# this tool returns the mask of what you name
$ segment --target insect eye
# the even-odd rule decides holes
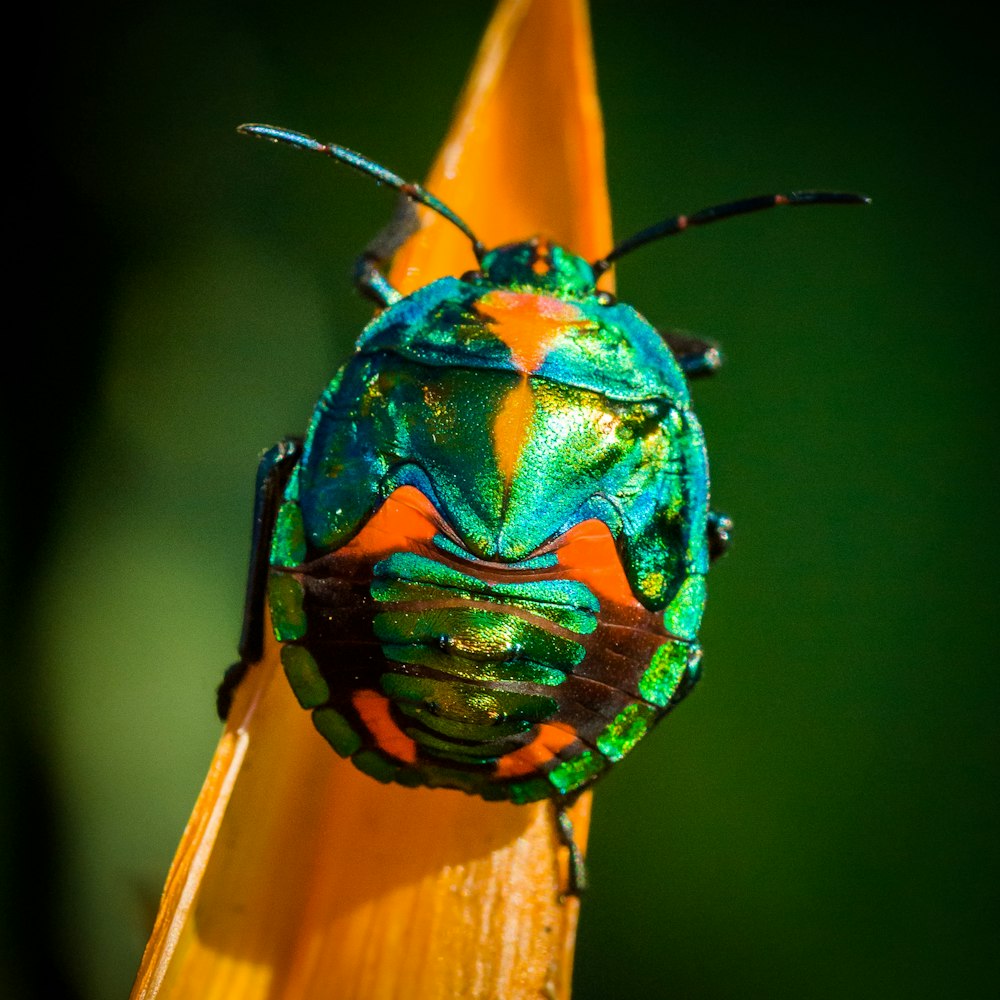
[[[480,270],[470,270],[461,275],[460,280],[464,282],[473,282],[480,279],[484,276]]]

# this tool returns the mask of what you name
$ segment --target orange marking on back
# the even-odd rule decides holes
[[[402,486],[390,495],[358,534],[340,550],[342,554],[378,560],[390,552],[410,550],[423,544],[428,545],[441,530],[440,518],[431,502],[414,486]]]
[[[526,440],[534,412],[534,396],[527,377],[523,376],[518,384],[504,399],[493,424],[493,439],[498,468],[505,482],[509,486]]]
[[[538,727],[538,733],[531,743],[500,758],[497,762],[495,775],[499,778],[513,778],[537,772],[562,749],[572,744],[578,738],[575,729],[565,724],[542,723]]]
[[[446,533],[446,529],[432,503],[416,487],[404,486],[394,491],[355,538],[340,550],[342,554],[376,561],[395,551],[437,552],[432,541],[437,533]],[[590,519],[575,526],[554,542],[552,549],[567,579],[582,581],[600,598],[624,606],[642,607],[633,595],[622,565],[615,541],[606,525],[597,519]],[[513,472],[533,409],[530,387],[525,378],[506,398],[494,426],[494,434],[501,471],[508,476]]]
[[[553,297],[530,292],[520,292],[498,289],[486,294],[477,302],[476,310],[488,321],[492,333],[509,347],[514,364],[522,374],[522,382],[507,395],[494,422],[493,435],[498,467],[508,486],[514,473],[529,430],[534,409],[532,393],[527,376],[539,368],[556,340],[574,326],[586,321],[578,306]]]
[[[415,763],[417,758],[416,743],[402,731],[392,718],[389,709],[389,701],[385,696],[373,690],[360,690],[353,695],[352,701],[362,721],[374,737],[379,748],[398,759],[411,764]]]
[[[569,327],[586,321],[582,312],[576,305],[552,297],[530,292],[520,292],[498,289],[487,293],[477,302],[476,309],[490,324],[491,332],[510,348],[514,364],[524,373],[531,373],[540,367],[553,343]]]
[[[556,553],[560,567],[565,569],[567,578],[585,583],[600,599],[611,601],[621,606],[642,607],[634,596],[624,571],[614,538],[606,525],[597,519],[590,519],[573,527],[557,543]]]

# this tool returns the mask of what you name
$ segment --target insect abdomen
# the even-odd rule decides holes
[[[458,557],[434,506],[414,487],[397,489],[350,544],[301,566],[272,571],[272,617],[279,638],[289,642],[282,654],[293,689],[333,747],[378,778],[406,783],[456,786],[486,796],[523,800],[567,793],[588,782],[629,750],[686,686],[688,666],[696,661],[698,648],[664,632],[662,616],[642,608],[630,593],[608,528],[596,520],[584,522],[554,542],[549,551],[518,567]],[[300,636],[297,622],[309,622]]]

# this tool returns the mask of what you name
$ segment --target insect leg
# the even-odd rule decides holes
[[[354,285],[361,294],[381,307],[387,307],[402,297],[400,292],[389,283],[382,271],[382,267],[390,260],[399,249],[419,228],[419,219],[412,201],[406,196],[399,198],[391,221],[375,236],[355,263],[354,274]]]
[[[251,665],[259,661],[263,654],[264,608],[270,551],[274,525],[286,483],[301,454],[302,438],[290,438],[280,442],[265,452],[258,466],[251,551],[247,581],[242,630],[238,650],[240,659],[228,668],[217,690],[216,703],[218,714],[223,721],[227,718],[235,690]]]
[[[587,887],[587,875],[584,857],[575,840],[574,828],[568,814],[572,801],[564,801],[560,803],[554,803],[557,833],[560,841],[569,850],[569,862],[568,869],[569,883],[564,896],[581,896]]]
[[[713,375],[721,366],[723,358],[718,348],[713,342],[683,331],[659,330],[688,380]],[[707,532],[710,561],[715,561],[729,549],[733,527],[733,520],[720,511],[710,510],[708,514]]]
[[[714,561],[726,553],[731,543],[731,534],[734,526],[732,519],[722,512],[710,510],[708,515],[707,526],[709,553],[710,559]]]
[[[685,376],[690,379],[712,375],[721,367],[723,359],[718,347],[714,343],[683,331],[667,330],[659,330],[661,335],[674,355]]]

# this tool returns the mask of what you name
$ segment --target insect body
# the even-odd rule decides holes
[[[379,781],[446,787],[519,803],[548,798],[562,806],[619,760],[693,687],[699,668],[698,632],[710,559],[724,549],[730,522],[709,510],[708,468],[702,431],[692,409],[686,380],[716,368],[719,354],[705,340],[657,331],[632,308],[597,289],[597,279],[615,258],[643,243],[694,225],[779,204],[862,201],[857,195],[807,193],[754,199],[660,222],[592,264],[539,238],[486,251],[465,223],[429,193],[350,151],[271,126],[242,126],[247,133],[324,153],[361,170],[447,217],[471,238],[480,269],[460,277],[444,277],[403,298],[385,279],[379,266],[401,239],[398,232],[359,262],[359,286],[383,307],[318,401],[304,442],[284,442],[266,455],[259,472],[254,544],[241,656],[219,690],[222,715],[242,674],[261,654],[265,601],[294,694],[332,748]]]

